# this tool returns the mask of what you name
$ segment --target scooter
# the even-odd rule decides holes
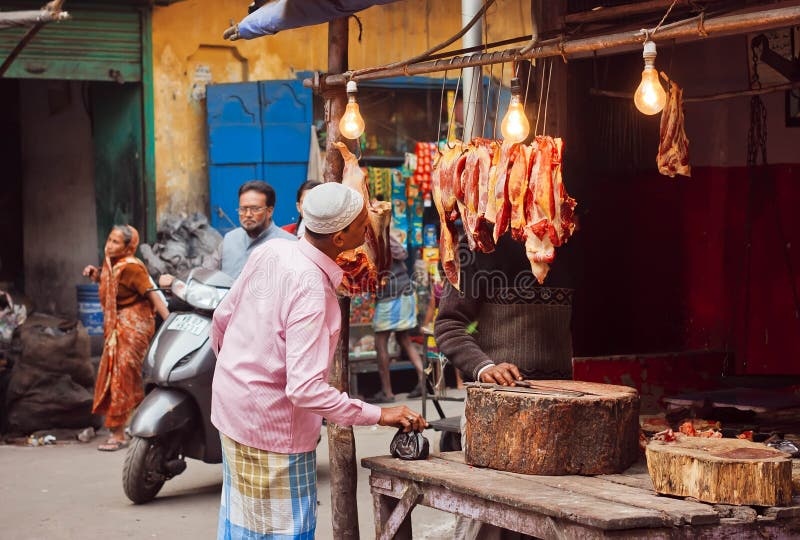
[[[222,463],[221,445],[218,430],[210,423],[211,389],[216,358],[211,348],[209,336],[213,311],[232,286],[233,280],[222,272],[204,269],[194,269],[185,284],[177,279],[172,286],[172,293],[191,307],[192,312],[173,312],[159,328],[144,359],[143,374],[146,395],[132,418],[129,429],[131,437],[123,469],[123,485],[126,496],[136,504],[146,503],[155,497],[166,481],[182,473],[186,468],[186,458],[198,459],[206,463]]]

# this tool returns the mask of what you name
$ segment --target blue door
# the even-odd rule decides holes
[[[295,201],[297,188],[306,180],[310,140],[310,133],[313,115],[311,90],[303,87],[300,79],[211,85],[207,89],[207,123],[208,127],[209,185],[212,226],[225,233],[238,225],[238,189],[241,184],[252,179],[266,180],[275,190],[277,198],[273,221],[280,226],[297,220]]]

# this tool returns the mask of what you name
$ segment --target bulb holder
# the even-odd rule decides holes
[[[358,90],[356,81],[351,80],[347,82],[346,87],[346,92],[348,95],[352,95],[357,94]]]
[[[518,77],[514,77],[511,79],[510,86],[510,90],[512,95],[520,95],[521,93],[521,85],[520,81]]]
[[[654,62],[657,55],[656,43],[650,40],[646,40],[643,45],[643,53],[642,55],[645,60],[646,61],[650,60]]]

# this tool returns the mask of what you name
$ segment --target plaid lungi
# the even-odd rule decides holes
[[[221,434],[223,454],[223,483],[217,540],[313,540],[316,526],[317,498],[316,471],[316,451],[293,454],[281,454],[258,449],[243,445]]]
[[[402,295],[397,298],[380,300],[376,303],[373,321],[373,328],[375,332],[390,331],[400,331],[414,329],[417,325],[416,295],[412,293],[408,295]]]

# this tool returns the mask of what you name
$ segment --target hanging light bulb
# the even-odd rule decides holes
[[[365,123],[359,111],[359,107],[356,101],[355,97],[357,93],[357,86],[355,81],[348,81],[346,87],[348,97],[348,101],[345,111],[340,120],[339,125],[339,130],[342,136],[349,139],[358,139],[365,129]]]
[[[530,127],[522,104],[520,100],[521,86],[518,78],[514,77],[511,81],[511,98],[509,106],[501,124],[501,132],[506,142],[516,143],[524,141],[528,136]]]
[[[647,40],[644,44],[643,56],[644,60],[644,70],[642,73],[642,79],[634,95],[634,102],[637,109],[641,112],[647,115],[652,115],[658,113],[664,108],[667,96],[660,82],[658,73],[654,66],[656,55],[656,46],[653,41]]]

